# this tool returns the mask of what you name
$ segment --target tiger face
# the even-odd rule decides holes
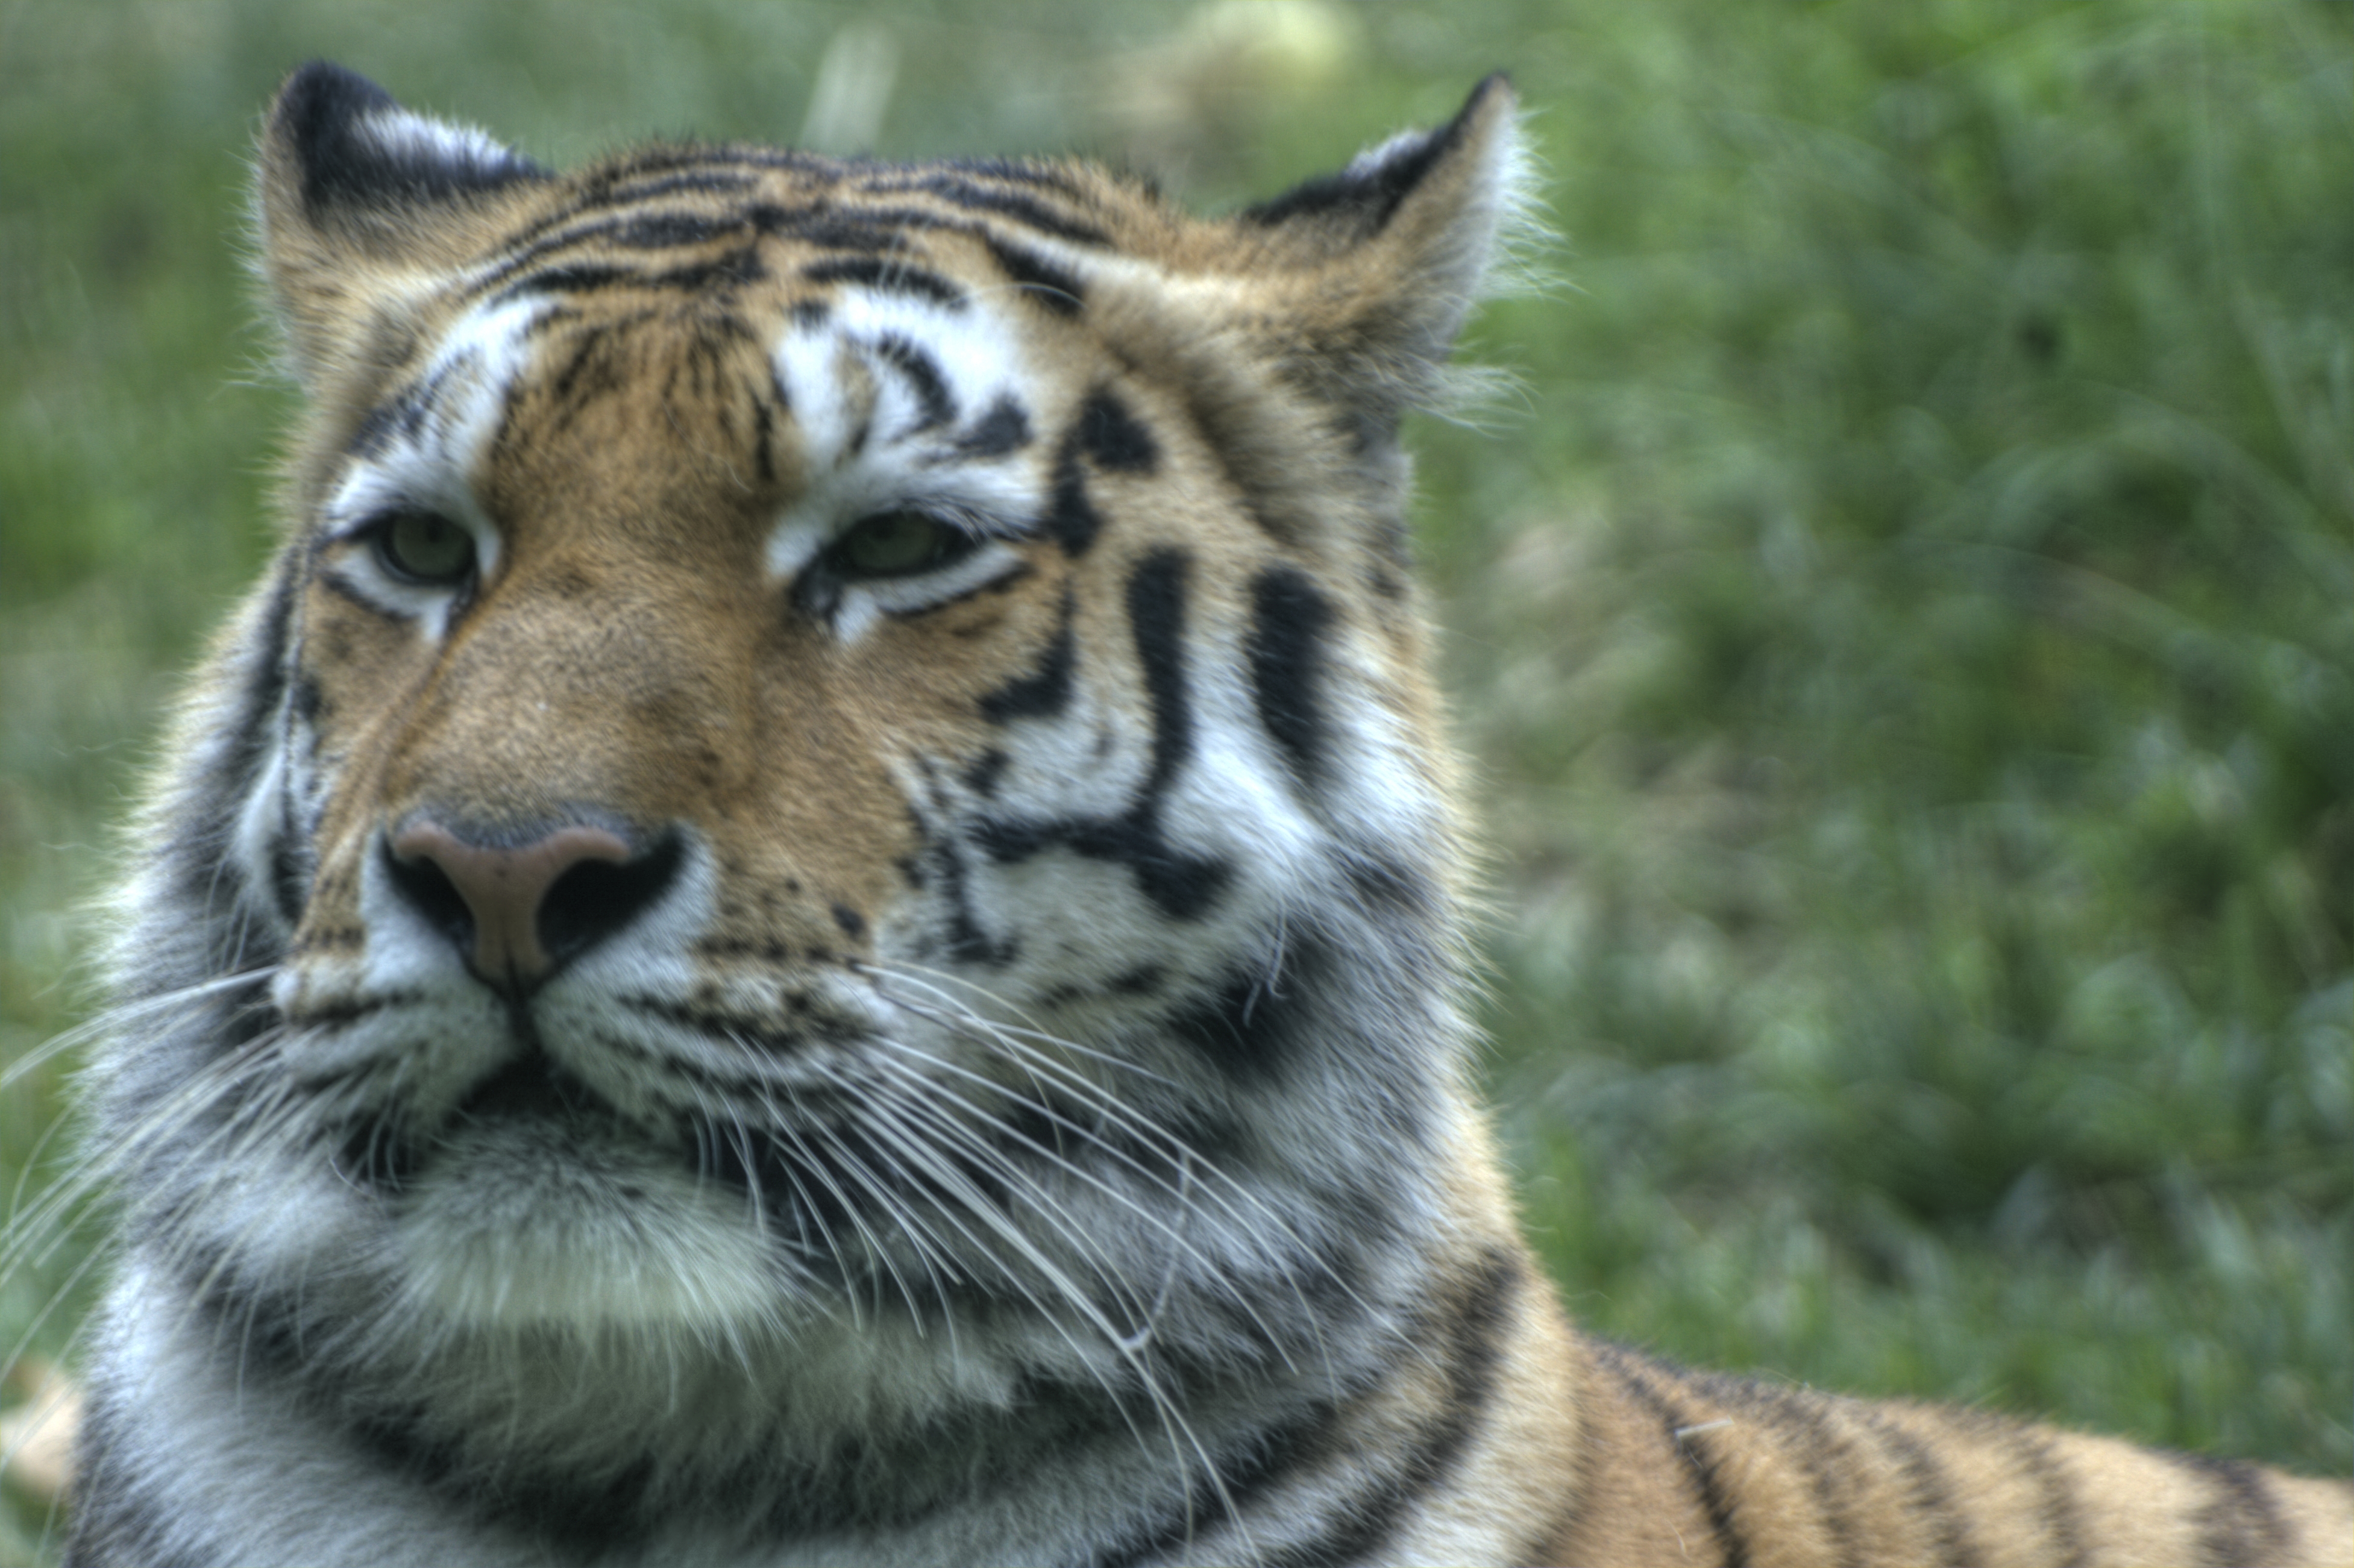
[[[168,1241],[147,1262],[306,1386],[415,1443],[459,1446],[521,1425],[626,1468],[684,1376],[737,1420],[868,1431],[1068,1384],[1154,1400],[1247,1366],[1316,1399],[1350,1376],[1338,1323],[1404,1319],[1432,1237],[1463,1204],[1430,1152],[1469,1134],[1457,1083],[1455,853],[1404,539],[1399,415],[1431,395],[1515,177],[1510,90],[1491,81],[1442,131],[1403,137],[1274,203],[1204,222],[1092,167],[1022,161],[887,165],[742,147],[654,148],[557,177],[475,133],[410,114],[357,77],[315,66],[288,84],[263,148],[263,254],[312,408],[290,466],[291,536],[187,741],[196,767],[164,810],[183,822],[136,901],[133,985],[236,976],[198,1025],[109,1065],[135,1205]],[[582,1347],[603,1366],[583,1431]]]
[[[1681,1368],[1575,1332],[1540,1282],[1462,1073],[1460,855],[1405,555],[1399,415],[1430,397],[1519,177],[1509,89],[1488,82],[1456,118],[1225,220],[1189,219],[1141,187],[1076,164],[864,164],[750,147],[653,147],[562,177],[324,65],[283,88],[262,143],[262,253],[310,408],[289,462],[285,546],[186,703],[125,894],[111,1033],[91,1076],[123,1237],[90,1359],[68,1563],[610,1564],[1584,1563],[2342,1563],[2354,1502],[2346,1487],[1950,1410],[1857,1401]]]

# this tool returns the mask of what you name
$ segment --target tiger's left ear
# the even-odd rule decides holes
[[[329,62],[313,61],[290,75],[272,105],[259,147],[258,202],[263,260],[302,378],[313,388],[339,371],[365,368],[372,343],[398,320],[416,280],[462,266],[512,217],[512,203],[549,181],[548,172],[481,132],[413,112],[369,79]]]
[[[1264,326],[1288,381],[1322,395],[1377,440],[1410,408],[1428,406],[1442,389],[1442,368],[1505,239],[1530,203],[1531,166],[1516,121],[1517,100],[1507,78],[1499,72],[1479,83],[1452,122],[1433,131],[1403,133],[1367,150],[1338,173],[1317,177],[1238,215],[1234,229],[1253,271],[1286,279],[1288,310]]]

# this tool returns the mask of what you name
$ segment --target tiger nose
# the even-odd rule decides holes
[[[510,832],[486,843],[427,817],[417,817],[401,826],[387,841],[386,862],[392,887],[466,957],[470,969],[489,984],[519,989],[542,981],[560,963],[622,928],[659,897],[676,866],[678,846],[673,834],[641,853],[621,834],[605,828],[576,823],[553,828],[517,844]]]

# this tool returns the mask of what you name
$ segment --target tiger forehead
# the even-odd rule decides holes
[[[765,505],[801,477],[796,437],[809,436],[781,362],[829,360],[821,376],[892,382],[920,428],[953,427],[948,455],[1002,461],[1028,440],[1050,386],[1012,396],[1026,360],[1072,372],[1081,361],[1090,259],[1165,243],[1183,222],[1150,193],[1086,164],[1001,162],[877,166],[761,149],[659,149],[624,158],[541,192],[466,264],[445,275],[409,351],[412,366],[354,427],[346,449],[365,459],[385,448],[389,431],[425,429],[428,410],[447,398],[452,346],[486,335],[484,323],[527,323],[512,341],[494,465],[559,449],[602,452],[618,434],[646,456],[661,437]],[[864,415],[843,408],[882,395],[872,386],[832,389],[820,466],[856,448],[867,431]]]
[[[760,285],[856,281],[955,304],[975,287],[1008,286],[1041,293],[1048,308],[1069,312],[1084,295],[1068,253],[1151,249],[1172,232],[1175,217],[1149,190],[1085,164],[1001,160],[904,165],[848,163],[790,151],[731,147],[649,150],[592,169],[557,189],[545,210],[506,238],[464,290],[469,302],[621,288],[678,291],[717,299]]]

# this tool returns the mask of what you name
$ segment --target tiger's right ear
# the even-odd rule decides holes
[[[278,92],[261,138],[258,197],[262,263],[286,325],[298,371],[310,386],[356,355],[387,312],[419,292],[414,284],[461,265],[479,252],[514,198],[552,178],[548,172],[479,131],[416,114],[367,79],[323,60],[297,69]]]

